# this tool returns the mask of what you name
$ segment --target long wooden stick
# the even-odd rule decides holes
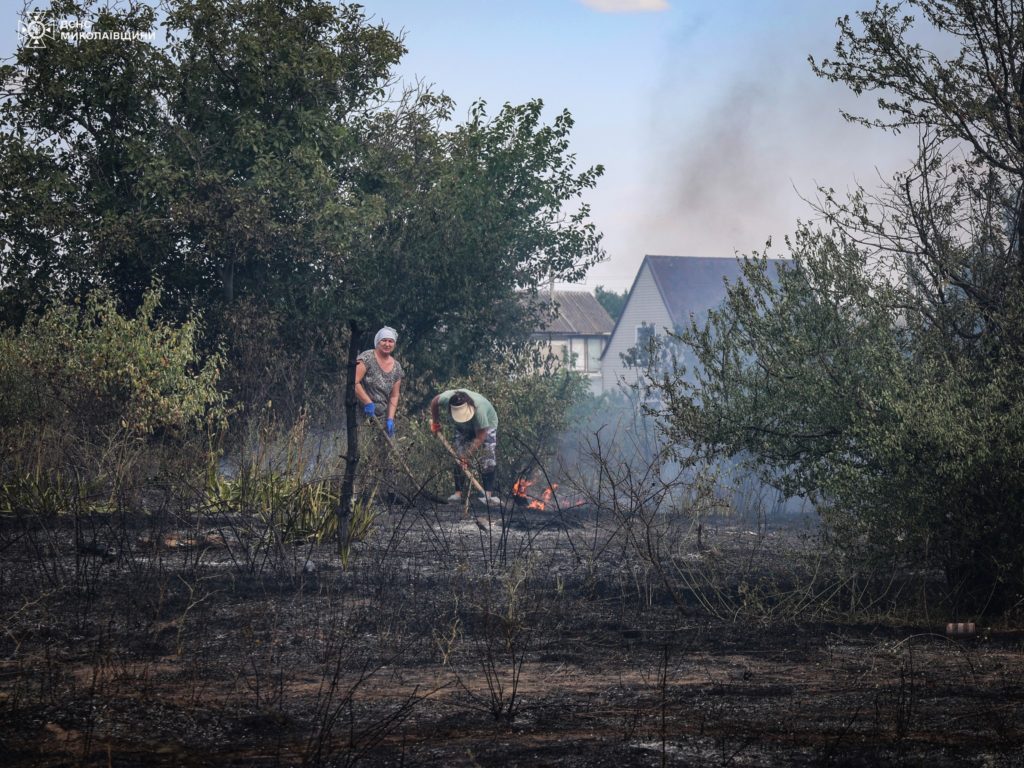
[[[393,455],[397,460],[417,489],[417,494],[421,494],[437,504],[446,500],[427,491],[424,485],[417,479],[400,453],[397,445],[393,439],[387,432],[385,424],[378,418],[372,418],[371,421],[375,422],[384,435],[386,441]]]
[[[398,460],[402,467],[413,482],[419,485],[411,470],[398,451],[392,437],[388,434],[386,426],[376,417],[371,420],[374,421],[382,432],[393,454]]]
[[[456,459],[466,476],[474,487],[480,491],[484,496],[487,496],[487,492],[477,480],[469,469],[455,451],[449,442],[440,431],[436,435],[450,454]]]

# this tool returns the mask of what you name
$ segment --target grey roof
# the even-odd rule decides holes
[[[614,327],[614,322],[593,294],[585,291],[575,291],[557,290],[552,293],[554,301],[558,308],[558,314],[538,333],[587,336],[602,335],[609,335]]]
[[[740,263],[734,258],[651,255],[645,256],[630,288],[627,300],[627,307],[646,262],[650,266],[653,279],[675,327],[687,327],[691,314],[699,316],[722,302],[726,295],[724,279],[735,282],[742,272]],[[611,331],[613,335],[625,313],[625,308]],[[610,348],[606,347],[602,356],[602,360]]]
[[[742,264],[735,258],[651,255],[645,255],[628,293],[627,304],[612,331],[613,336],[626,312],[645,263],[649,266],[654,281],[675,328],[688,326],[691,315],[700,320],[708,310],[717,307],[726,297],[726,280],[735,285],[742,274]],[[768,259],[772,265],[791,264],[787,259]],[[610,346],[606,346],[602,358],[608,353]]]
[[[691,315],[699,317],[722,302],[726,295],[725,279],[734,284],[742,273],[741,264],[734,258],[647,255],[646,259],[657,287],[664,301],[674,325],[678,327],[688,325]]]

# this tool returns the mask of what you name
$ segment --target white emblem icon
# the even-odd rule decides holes
[[[47,11],[35,9],[26,14],[22,14],[19,26],[19,35],[24,45],[29,48],[36,49],[46,48],[45,38],[54,38],[54,24]]]

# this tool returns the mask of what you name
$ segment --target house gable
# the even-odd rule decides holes
[[[625,367],[621,356],[637,344],[637,329],[644,324],[653,326],[658,333],[664,333],[666,328],[672,329],[672,319],[650,268],[649,257],[645,257],[629,292],[626,304],[613,330],[601,360],[603,391],[612,391],[622,382],[629,384],[636,383],[637,371]]]
[[[603,389],[614,390],[620,383],[635,384],[639,373],[623,364],[621,356],[637,345],[637,328],[646,323],[660,335],[689,325],[691,318],[701,321],[709,310],[720,304],[726,296],[726,280],[733,285],[742,275],[742,265],[735,259],[728,258],[646,255],[637,274],[621,315],[613,330],[602,360]]]
[[[648,256],[647,260],[662,298],[670,315],[672,329],[689,325],[691,318],[701,318],[723,301],[726,295],[725,280],[734,285],[742,275],[742,265],[735,259],[703,257]]]

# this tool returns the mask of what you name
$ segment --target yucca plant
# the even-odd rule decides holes
[[[54,516],[71,508],[77,494],[60,474],[50,475],[38,473],[26,473],[5,480],[0,486],[0,512],[11,514],[26,514],[44,517]]]

